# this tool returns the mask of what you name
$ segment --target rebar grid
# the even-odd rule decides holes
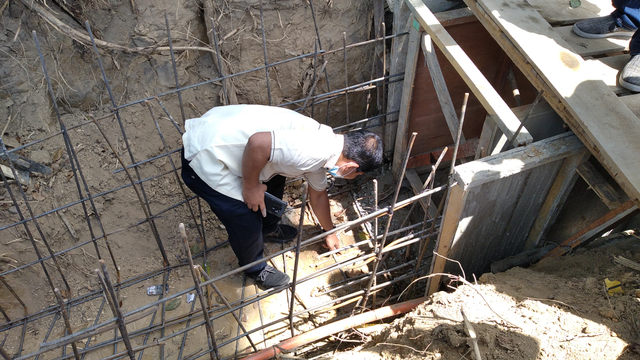
[[[161,358],[165,358],[169,343],[179,343],[171,349],[179,359],[223,358],[218,349],[235,345],[234,358],[269,346],[277,337],[269,334],[285,326],[294,335],[294,329],[308,319],[318,326],[318,315],[337,310],[373,295],[375,308],[377,294],[383,289],[404,283],[429,269],[417,266],[415,260],[385,268],[383,256],[437,236],[438,227],[434,225],[426,232],[422,223],[391,230],[391,216],[396,211],[447,188],[440,186],[398,201],[401,180],[396,180],[394,201],[388,207],[379,207],[376,181],[375,204],[368,212],[336,226],[332,231],[303,239],[302,234],[295,244],[268,255],[261,261],[275,261],[286,254],[293,254],[293,283],[279,288],[247,294],[244,278],[240,299],[230,300],[218,284],[238,275],[257,262],[212,276],[207,275],[208,259],[226,246],[226,241],[208,246],[203,210],[198,199],[185,189],[180,179],[179,144],[182,128],[170,114],[179,112],[184,124],[186,117],[181,94],[221,81],[226,100],[226,80],[243,74],[260,73],[266,75],[270,103],[269,70],[287,62],[312,57],[320,59],[323,65],[308,96],[279,105],[301,111],[306,107],[326,103],[343,97],[348,106],[348,95],[402,81],[404,73],[386,75],[350,86],[347,77],[347,51],[362,46],[372,46],[407,33],[397,34],[347,45],[345,35],[341,48],[323,51],[312,7],[313,19],[318,38],[316,52],[268,63],[263,18],[261,17],[265,65],[188,86],[179,83],[168,20],[164,15],[176,85],[175,89],[149,97],[118,105],[88,23],[86,29],[93,42],[93,52],[111,103],[112,112],[98,116],[90,113],[82,120],[67,124],[68,119],[61,116],[35,30],[33,36],[60,130],[8,151],[0,137],[0,157],[7,158],[12,154],[53,141],[62,142],[71,170],[72,188],[77,198],[49,209],[31,207],[28,190],[0,172],[2,182],[17,212],[18,220],[0,223],[0,234],[18,234],[17,240],[26,237],[37,258],[0,273],[1,287],[10,291],[10,308],[18,304],[24,313],[19,315],[5,306],[0,306],[0,312],[5,320],[0,326],[0,355],[4,358],[22,359],[47,358],[66,359],[142,357],[145,349],[158,346]],[[71,137],[71,130],[99,133],[108,153],[120,166],[108,175],[121,183],[114,187],[98,187],[78,154],[81,150]],[[371,222],[373,226],[372,238],[325,254],[334,257],[327,264],[305,274],[298,273],[301,252],[311,250],[330,233],[345,232]],[[149,257],[156,264],[144,271],[123,271],[122,266],[131,269],[131,264],[118,264],[118,250],[126,251],[126,242],[114,250],[111,246],[135,231],[156,244]],[[150,125],[158,134],[159,154],[150,156],[134,152],[135,142],[129,138],[130,109],[142,106],[152,120]],[[360,263],[374,261],[374,272],[327,283],[317,296],[336,295],[310,305],[305,304],[297,292],[299,286]],[[42,225],[80,207],[85,228],[79,239],[62,249],[59,237],[42,229]],[[39,273],[39,267],[47,282],[40,291],[57,295],[39,308],[29,308],[10,284],[22,281],[23,273]],[[200,247],[194,255],[185,233],[186,257],[167,247],[175,242],[177,229],[169,229],[164,220],[178,215],[193,230],[189,235]],[[119,220],[107,219],[97,204],[113,197],[126,198],[137,208],[134,218]],[[339,130],[367,128],[380,132],[389,124],[386,111],[360,120],[347,110],[346,124],[335,128]],[[329,90],[327,54],[342,53],[342,63],[335,65],[345,70],[344,88]],[[285,292],[289,298],[287,313],[272,319],[263,318],[261,304]],[[161,180],[177,185],[170,203],[157,206],[153,193]],[[164,293],[171,275],[183,270],[193,277],[193,285]],[[234,336],[218,340],[214,324],[231,314],[237,325]],[[191,292],[199,296],[185,313],[170,316],[167,307]],[[99,269],[90,277],[68,259],[77,254],[77,249],[91,259],[88,266]],[[206,344],[185,354],[187,334],[205,334]],[[243,314],[256,304],[259,308],[260,322],[250,327],[243,323]],[[140,294],[141,288],[150,283],[160,283],[162,288],[157,300]],[[85,315],[94,325],[84,327],[72,324],[71,320]],[[314,86],[324,74],[327,89],[324,93]],[[378,235],[378,219],[388,219],[383,235]],[[145,300],[132,311],[128,300],[134,297]],[[155,172],[148,169],[163,161],[169,168]],[[42,328],[42,336],[27,334],[32,327]],[[165,107],[161,98],[173,102],[175,94],[179,104]],[[18,170],[8,161],[13,179],[19,179]],[[211,294],[218,295],[222,304],[211,305]],[[300,229],[303,225],[306,201],[302,201]],[[385,247],[385,238],[394,235],[399,237]],[[372,250],[362,245],[372,242],[377,246]],[[202,258],[202,266],[193,264],[197,258]],[[112,313],[104,313],[106,302]],[[347,253],[351,249],[362,249],[353,254]],[[126,151],[128,159],[121,158],[122,151]],[[387,301],[396,297],[392,295],[382,299]],[[108,276],[115,271],[115,281]],[[25,355],[25,341],[30,342]],[[349,289],[345,296],[338,291]],[[95,255],[87,252],[90,245]],[[241,345],[243,339],[251,346]]]

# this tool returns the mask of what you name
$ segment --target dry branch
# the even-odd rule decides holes
[[[50,25],[60,32],[72,38],[78,42],[88,46],[92,45],[91,39],[88,35],[73,28],[58,19],[48,10],[32,0],[22,0],[22,3],[29,9],[37,14]],[[140,53],[147,54],[156,53],[164,51],[170,51],[170,47],[166,46],[128,47],[97,39],[95,39],[95,45],[103,49],[120,51],[128,53]],[[204,51],[215,53],[213,49],[205,47],[183,46],[175,46],[173,51],[183,51],[187,50]]]

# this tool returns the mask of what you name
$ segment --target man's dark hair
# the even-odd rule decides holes
[[[379,136],[369,131],[361,130],[356,130],[344,134],[344,143],[343,154],[346,158],[355,161],[359,166],[358,171],[365,172],[369,172],[381,167],[383,160],[383,145]]]

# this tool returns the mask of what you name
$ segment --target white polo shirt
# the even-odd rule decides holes
[[[212,108],[201,117],[187,120],[185,124],[186,131],[183,135],[183,142],[185,157],[196,174],[213,189],[227,196],[243,201],[242,192],[242,158],[246,144],[250,136],[258,132],[271,132],[271,157],[260,173],[260,181],[266,181],[279,174],[288,177],[304,176],[312,188],[319,191],[326,189],[327,183],[325,168],[333,168],[342,151],[344,143],[343,135],[333,133],[331,128],[297,112],[283,108],[258,105],[231,105]]]

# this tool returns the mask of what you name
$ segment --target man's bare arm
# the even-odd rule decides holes
[[[271,133],[267,132],[259,132],[252,135],[248,141],[243,154],[242,163],[242,174],[243,184],[242,193],[244,200],[248,207],[254,211],[261,210],[263,217],[266,216],[266,207],[264,203],[264,194],[266,190],[266,185],[262,184],[259,179],[260,173],[267,163],[269,159],[271,151]]]
[[[330,230],[334,228],[330,211],[330,206],[327,192],[314,190],[313,188],[309,187],[309,199],[314,212],[323,229],[326,231]],[[340,248],[340,243],[338,237],[334,234],[327,236],[325,240],[326,246],[329,250],[334,250]]]

